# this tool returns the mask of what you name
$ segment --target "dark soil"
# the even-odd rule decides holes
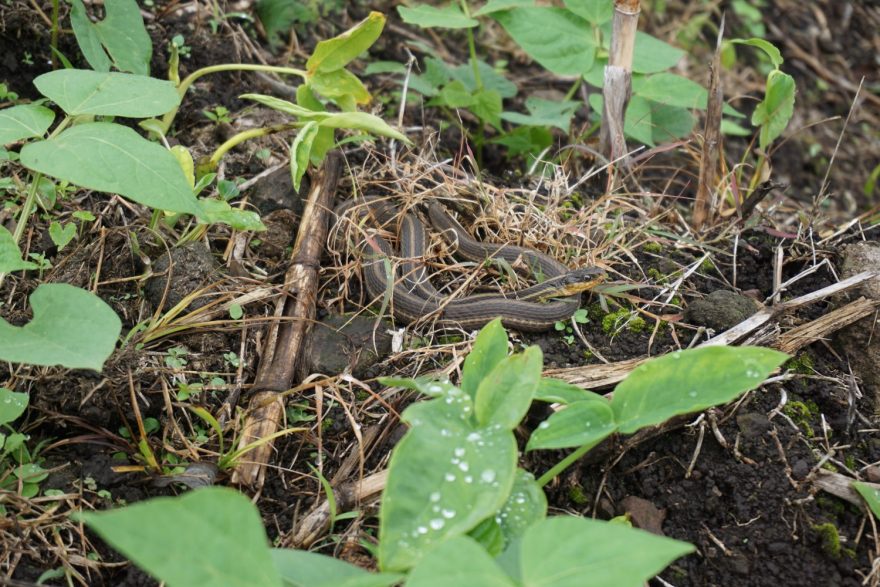
[[[799,296],[835,283],[844,243],[877,237],[867,221],[877,196],[864,190],[868,175],[880,159],[877,119],[877,9],[869,4],[828,2],[774,2],[768,9],[768,39],[780,45],[800,91],[791,136],[773,153],[771,178],[791,186],[772,193],[751,219],[725,218],[699,243],[679,220],[695,163],[680,153],[661,155],[643,170],[651,197],[633,197],[600,229],[630,234],[626,249],[610,238],[595,254],[615,285],[631,285],[624,296],[584,297],[589,322],[580,326],[588,347],[572,331],[516,336],[517,343],[540,345],[547,368],[584,366],[659,355],[707,338],[687,307],[717,291],[739,292],[739,310],[773,297],[774,264],[781,250],[783,282],[827,258],[829,264],[791,285],[782,298]],[[629,513],[635,524],[696,545],[697,553],[676,562],[660,576],[675,587],[862,585],[876,559],[876,540],[864,510],[819,490],[814,482],[820,468],[854,476],[880,460],[873,388],[856,399],[847,355],[836,345],[822,341],[804,348],[786,368],[797,377],[766,385],[736,404],[678,421],[639,444],[616,437],[547,487],[551,510],[607,519]],[[0,377],[32,395],[23,430],[45,443],[43,467],[56,469],[40,487],[73,494],[60,513],[83,508],[103,509],[184,490],[179,484],[162,483],[190,462],[216,462],[216,444],[192,440],[208,433],[186,408],[197,404],[216,414],[236,391],[243,407],[260,361],[274,300],[247,305],[248,328],[236,323],[192,327],[149,339],[138,329],[100,373],[0,366]],[[224,263],[224,255],[235,243],[227,227],[212,227],[203,239],[184,248],[174,246],[174,235],[148,230],[149,211],[133,212],[100,194],[82,193],[59,203],[56,214],[89,209],[99,220],[60,253],[47,236],[48,217],[35,219],[26,236],[28,251],[44,253],[54,266],[46,275],[11,276],[2,287],[1,317],[19,326],[29,319],[25,298],[42,280],[92,287],[122,318],[124,336],[201,288],[190,310],[226,294],[282,284],[302,206],[283,167],[247,193],[271,232],[250,237],[240,266]],[[311,427],[307,433],[279,438],[258,503],[270,539],[286,547],[297,522],[316,502],[321,487],[309,466],[318,462],[335,485],[358,479],[358,467],[338,470],[357,453],[360,442],[351,426],[354,417],[365,440],[365,473],[380,469],[403,430],[395,417],[414,397],[386,395],[374,377],[425,373],[466,352],[469,344],[461,333],[432,333],[426,327],[408,335],[406,348],[358,371],[361,382],[324,389],[309,387],[287,399],[287,425]],[[0,525],[0,572],[18,581],[34,582],[44,571],[64,566],[79,573],[78,584],[128,586],[156,584],[110,549],[62,516],[47,526],[21,501],[8,501],[9,518],[26,522]],[[215,35],[205,21],[172,3],[156,2],[147,21],[154,44],[153,75],[166,71],[166,47],[172,35],[183,34],[192,54],[181,62],[182,74],[211,63],[277,59],[259,35],[246,45],[240,35],[254,32],[226,22]],[[0,3],[0,79],[23,98],[37,99],[31,80],[49,67],[48,29],[25,0]],[[270,91],[248,74],[210,77],[187,97],[173,139],[203,155],[229,134],[203,116],[202,110],[222,105],[243,118],[260,116],[237,97],[245,92]],[[373,9],[385,11],[391,24],[370,57],[406,61],[403,41],[428,37],[400,23],[389,2],[351,3],[352,7],[300,32],[291,55],[298,62],[318,40],[346,28]],[[318,317],[361,311],[358,273],[344,257],[326,255],[323,261]],[[225,177],[249,179],[287,156],[288,139],[271,138],[238,149],[226,160]],[[377,155],[355,147],[345,153],[352,172],[343,179],[339,200],[365,175],[379,193],[396,194],[400,186]],[[363,515],[317,547],[347,560],[371,564],[359,542],[378,524],[368,506]],[[485,177],[506,188],[531,187],[502,155],[492,147],[484,152]],[[148,473],[132,435],[138,420],[153,419],[160,425],[148,440],[165,469],[165,477]],[[726,79],[727,95],[755,92],[761,85],[760,63],[744,60]],[[689,3],[667,2],[667,12],[646,18],[649,28],[672,40]],[[437,160],[462,158],[461,134],[451,128],[429,152]],[[869,98],[852,116],[827,180],[823,179],[862,75]],[[834,307],[821,300],[784,318],[783,330],[816,319]],[[370,340],[368,329],[348,338],[345,356],[319,365],[356,363]],[[406,125],[440,128],[437,112],[418,106],[408,111]],[[525,464],[538,474],[552,467],[564,453],[524,455]],[[536,65],[511,59],[517,82],[543,78]],[[706,33],[686,68],[701,73],[711,44]],[[573,210],[585,210],[600,200],[605,186],[592,183]],[[398,88],[390,79],[373,77],[371,89],[383,97]],[[860,214],[866,222],[832,239],[819,241]],[[62,35],[60,49],[78,65],[78,50],[69,35]],[[460,44],[448,39],[440,52],[464,58]],[[736,162],[746,144],[730,140],[728,159]],[[497,57],[509,58],[490,31],[486,40]],[[400,155],[402,164],[429,173],[423,162]],[[187,399],[179,392],[195,382],[206,385]],[[103,564],[76,563],[97,552]],[[734,35],[748,36],[734,16]],[[267,163],[257,152],[263,148],[274,153]],[[393,99],[385,109],[387,119],[398,107]],[[0,221],[9,225],[12,215],[4,209]],[[423,45],[408,47],[424,58]],[[222,471],[215,482],[230,483]]]

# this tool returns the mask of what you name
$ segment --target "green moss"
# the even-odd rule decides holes
[[[829,522],[812,526],[813,531],[817,533],[820,537],[822,550],[830,557],[834,559],[841,559],[842,549],[840,542],[839,532],[835,525]]]
[[[602,329],[605,334],[612,335],[616,333],[624,327],[631,332],[636,333],[643,332],[647,327],[645,320],[631,311],[626,309],[622,309],[615,312],[609,313],[602,318]]]
[[[856,470],[858,467],[857,461],[853,455],[847,455],[844,460],[846,467],[851,470]]]
[[[799,354],[785,363],[784,367],[793,372],[806,375],[810,375],[814,373],[814,364],[812,359],[808,353],[800,353]]]
[[[705,273],[714,270],[716,267],[714,263],[711,259],[707,257],[700,265],[700,270]]]
[[[662,253],[663,249],[661,244],[655,241],[651,241],[645,243],[642,247],[642,251],[648,253],[658,254]]]
[[[586,505],[589,501],[589,497],[584,490],[580,485],[571,485],[568,490],[568,497],[570,501],[577,505],[581,506]]]
[[[783,411],[804,433],[807,437],[811,438],[815,435],[811,422],[816,418],[819,411],[817,406],[814,401],[807,400],[806,402],[798,401],[789,401],[784,408]]]
[[[663,275],[657,268],[653,267],[649,267],[647,271],[647,276],[654,281],[661,283],[667,281],[667,276]]]

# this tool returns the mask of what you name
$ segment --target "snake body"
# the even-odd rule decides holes
[[[528,266],[533,274],[544,279],[540,284],[505,294],[476,294],[458,299],[451,299],[438,292],[429,279],[424,266],[419,259],[424,257],[426,245],[426,226],[413,212],[399,214],[396,208],[378,198],[363,198],[344,203],[335,210],[340,217],[351,209],[357,210],[357,218],[369,217],[383,224],[399,219],[400,255],[381,235],[373,234],[360,246],[364,256],[364,281],[368,294],[374,299],[382,299],[391,292],[390,304],[392,316],[405,323],[412,323],[430,316],[435,317],[441,326],[458,326],[464,328],[478,328],[499,316],[506,327],[535,332],[552,328],[557,321],[569,319],[580,306],[580,292],[589,289],[604,278],[604,272],[595,268],[571,270],[547,255],[526,247],[483,243],[471,237],[464,228],[437,203],[427,204],[427,215],[430,222],[450,245],[456,246],[458,255],[475,262],[483,262],[489,259],[502,259],[510,264],[521,258]],[[392,259],[401,259],[396,266]]]

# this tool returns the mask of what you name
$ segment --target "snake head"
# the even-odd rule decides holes
[[[554,285],[541,295],[541,299],[545,300],[551,298],[566,297],[579,294],[589,290],[604,281],[607,276],[604,270],[597,267],[586,267],[573,270],[552,280]]]

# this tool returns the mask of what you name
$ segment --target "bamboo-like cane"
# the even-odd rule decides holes
[[[717,212],[717,181],[720,159],[721,127],[723,96],[720,81],[720,68],[721,44],[723,37],[725,22],[722,16],[714,55],[710,70],[707,111],[702,148],[699,179],[697,193],[692,220],[692,227],[699,232],[706,223],[711,223]]]
[[[627,151],[624,130],[625,112],[631,96],[631,78],[634,47],[640,11],[640,0],[615,0],[610,49],[609,61],[604,73],[603,96],[604,100],[602,122],[600,133],[600,149],[609,161],[620,160],[625,167],[627,162],[623,159]]]
[[[303,344],[315,318],[320,259],[327,239],[329,218],[341,169],[341,157],[333,151],[328,156],[312,184],[291,257],[291,266],[285,275],[284,296],[277,304],[275,312],[276,319],[269,328],[249,405],[249,415],[244,425],[238,447],[242,448],[263,441],[258,447],[248,452],[232,473],[232,481],[257,489],[263,484],[265,464],[269,462],[273,446],[269,439],[275,432],[282,421],[284,407],[280,392],[291,388],[299,370]]]

